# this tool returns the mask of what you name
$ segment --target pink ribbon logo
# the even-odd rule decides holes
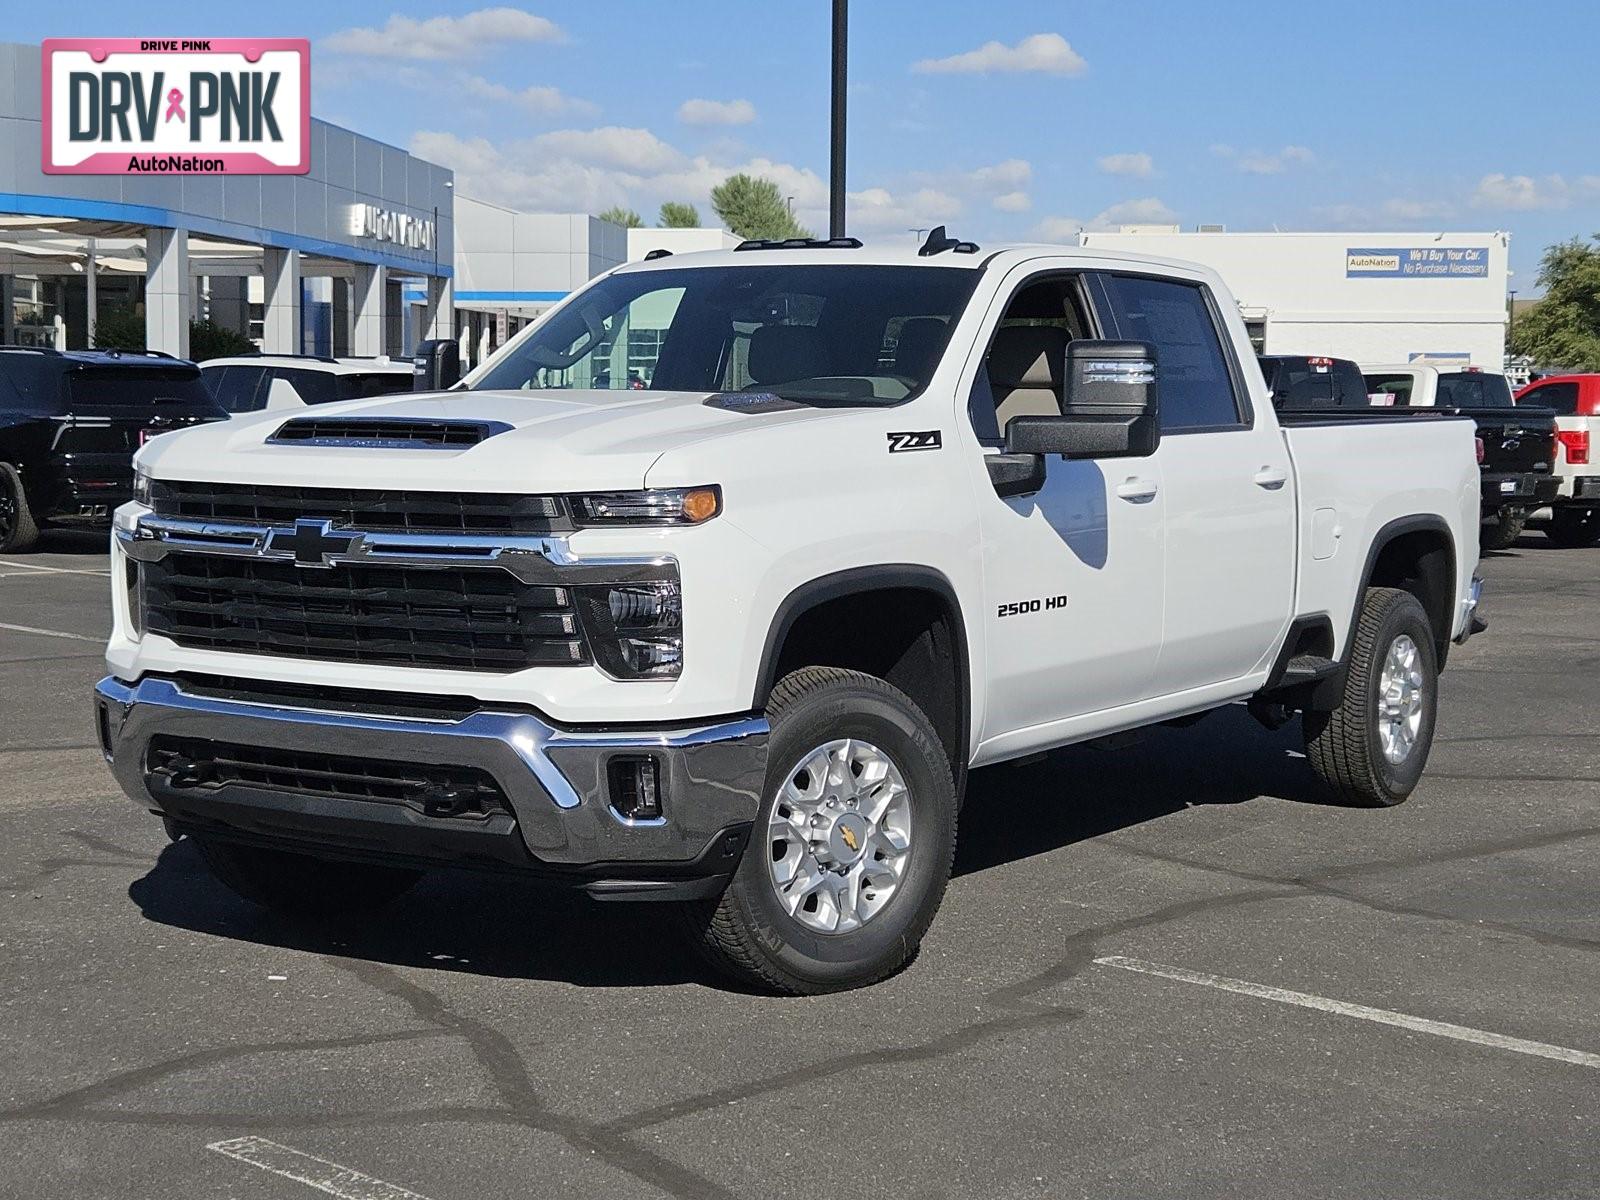
[[[181,121],[186,121],[186,116],[182,106],[183,94],[181,90],[175,87],[168,93],[169,104],[165,115],[164,122],[169,122],[175,117]]]

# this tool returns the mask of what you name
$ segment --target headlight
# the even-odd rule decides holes
[[[713,485],[689,488],[654,489],[578,495],[571,498],[574,512],[580,522],[594,524],[674,525],[690,525],[702,523],[718,515],[721,508],[720,488]]]
[[[597,666],[616,679],[675,678],[680,674],[683,656],[681,587],[675,579],[623,584],[578,587],[581,614]]]
[[[149,473],[142,468],[135,467],[132,496],[134,502],[148,506],[151,504],[152,479]]]

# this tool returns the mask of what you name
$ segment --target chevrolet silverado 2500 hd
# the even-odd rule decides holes
[[[1207,268],[1086,249],[1022,247],[992,253],[934,238],[922,253],[868,250],[853,242],[765,244],[626,265],[582,288],[451,390],[249,416],[155,441],[139,457],[138,499],[117,513],[113,540],[114,628],[95,705],[102,748],[126,793],[191,839],[222,879],[249,899],[281,909],[334,915],[391,899],[434,864],[519,871],[607,897],[677,900],[699,946],[736,973],[778,991],[809,992],[869,984],[912,956],[944,894],[967,769],[1242,702],[1272,724],[1301,712],[1311,766],[1351,803],[1393,805],[1417,785],[1435,729],[1438,673],[1450,646],[1477,629],[1478,481],[1471,420],[1365,412],[1276,416],[1233,298]]]

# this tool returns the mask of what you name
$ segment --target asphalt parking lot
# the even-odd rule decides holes
[[[1038,763],[977,772],[963,820],[957,875],[921,956],[904,974],[866,992],[788,1001],[731,991],[681,956],[661,910],[554,897],[507,880],[439,874],[363,927],[311,932],[262,915],[211,881],[194,852],[120,797],[92,743],[86,696],[99,674],[107,581],[99,538],[56,536],[40,555],[0,560],[0,1195],[20,1197],[285,1197],[327,1192],[382,1200],[517,1196],[623,1197],[1591,1197],[1600,1192],[1600,735],[1600,550],[1560,551],[1535,534],[1484,563],[1491,630],[1451,656],[1432,764],[1417,795],[1394,811],[1357,811],[1320,804],[1293,727],[1268,734],[1235,708],[1118,750],[1072,748]]]

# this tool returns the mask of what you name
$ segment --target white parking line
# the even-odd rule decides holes
[[[420,1194],[329,1161],[259,1137],[242,1137],[208,1144],[207,1149],[346,1200],[428,1200]]]
[[[28,571],[109,577],[110,570],[73,569],[48,566],[0,559],[0,567],[12,568]]]
[[[1600,1055],[1409,1015],[1281,988],[1119,956],[1105,956],[1093,960],[1097,964],[1360,1019],[1475,1044],[1592,1068],[1600,1068]]]
[[[68,632],[8,623],[0,623],[0,630],[4,630],[50,637],[78,640],[96,643],[101,643],[105,641],[106,637],[84,635]]]

